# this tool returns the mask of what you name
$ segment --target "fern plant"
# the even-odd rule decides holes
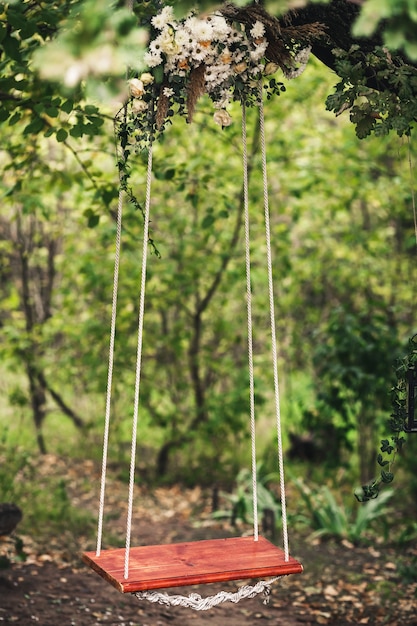
[[[296,520],[313,529],[314,536],[349,540],[351,543],[358,544],[364,537],[365,533],[369,531],[375,521],[386,516],[389,510],[387,505],[393,494],[393,490],[386,490],[378,500],[371,500],[355,511],[350,507],[339,504],[330,489],[326,486],[315,488],[308,487],[300,478],[294,481],[300,493],[306,512],[297,515]]]
[[[252,474],[249,469],[245,468],[238,473],[236,480],[236,490],[230,494],[222,492],[222,497],[230,504],[230,508],[222,509],[214,512],[213,517],[217,519],[229,519],[233,526],[238,523],[249,524],[253,523],[253,485]],[[269,487],[270,483],[278,481],[276,473],[263,473],[263,464],[258,462],[257,469],[257,498],[258,510],[262,516],[267,511],[271,511],[276,521],[281,518],[281,504]]]

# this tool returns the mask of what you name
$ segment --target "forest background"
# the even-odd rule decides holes
[[[120,3],[62,2],[10,2],[1,4],[1,161],[0,270],[1,434],[0,501],[15,500],[24,508],[29,525],[42,508],[45,495],[30,487],[47,452],[82,459],[100,460],[107,373],[118,188],[113,119],[126,98],[126,64],[141,73],[148,30],[136,27],[137,19],[154,9],[151,2],[137,3],[135,18]],[[313,56],[301,78],[284,81],[286,91],[266,102],[267,145],[281,395],[290,481],[308,475],[311,488],[324,483],[338,493],[339,503],[351,499],[355,485],[375,476],[379,438],[385,435],[391,410],[390,391],[395,382],[395,359],[405,355],[408,339],[416,333],[416,240],[413,214],[416,146],[406,129],[359,139],[347,112],[337,117],[324,105],[339,78]],[[249,466],[248,390],[244,261],[240,111],[233,108],[233,124],[224,130],[213,123],[210,103],[201,99],[192,125],[176,118],[155,149],[150,233],[158,253],[149,256],[138,451],[139,475],[144,484],[180,482],[233,489],[240,470]],[[133,203],[124,207],[112,413],[110,460],[121,477],[127,474],[134,389],[142,218]],[[263,215],[257,112],[251,109],[248,118],[252,236],[256,390],[260,473],[275,471],[275,448]],[[401,456],[395,486],[410,527],[415,534],[416,445],[411,436]],[[146,180],[146,156],[139,153],[131,167],[130,183],[141,203]],[[414,61],[412,42],[397,38],[415,14],[404,9],[396,41]],[[269,2],[266,7],[275,15],[289,8],[289,2]],[[51,492],[65,501],[65,477]],[[367,0],[365,6],[378,23],[377,3]],[[175,3],[179,15],[188,8],[188,2]]]

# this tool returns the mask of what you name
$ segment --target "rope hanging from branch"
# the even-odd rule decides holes
[[[270,313],[272,356],[274,376],[274,388],[277,434],[283,528],[283,537],[285,561],[289,561],[289,548],[287,524],[283,454],[280,411],[280,404],[277,362],[278,355],[276,337],[272,266],[272,260],[266,151],[265,123],[262,96],[262,84],[259,88],[259,117],[261,144],[263,191],[267,256],[268,285]],[[246,113],[246,107],[242,103],[242,147],[245,241],[245,266],[248,334],[248,352],[251,442],[252,474],[253,504],[253,540],[258,542],[259,532],[257,490],[255,410],[254,391],[253,342],[250,243],[249,196]],[[207,610],[221,603],[230,601],[236,603],[245,598],[251,598],[261,593],[268,597],[271,590],[271,586],[279,577],[267,581],[263,580],[252,586],[247,584],[234,593],[222,591],[213,596],[204,597],[194,593],[188,596],[155,591],[145,591],[133,593],[138,600],[144,600],[169,606],[181,606],[198,610]],[[148,162],[147,206],[145,224],[149,219],[150,187],[150,162]],[[130,537],[126,544],[125,577],[128,576]],[[134,463],[131,468],[131,476],[134,476]],[[141,288],[141,293],[144,294],[145,284]],[[148,241],[145,231],[144,242]],[[140,324],[144,323],[141,316]],[[128,527],[129,535],[132,529]]]

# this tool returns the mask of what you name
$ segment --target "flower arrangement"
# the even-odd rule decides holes
[[[223,127],[229,126],[233,121],[226,107],[233,101],[239,101],[250,106],[259,103],[260,93],[259,86],[262,79],[268,76],[268,81],[265,85],[269,96],[285,91],[284,84],[270,77],[280,68],[276,63],[267,60],[265,55],[268,45],[264,24],[258,19],[249,28],[227,21],[220,11],[201,18],[192,13],[182,20],[176,20],[172,6],[166,6],[151,20],[155,37],[151,40],[144,60],[150,70],[129,81],[130,94],[132,98],[132,113],[138,137],[148,139],[157,131],[161,131],[176,111],[192,122],[196,101],[203,93],[207,93],[214,105],[214,121]],[[299,62],[306,64],[300,56]]]

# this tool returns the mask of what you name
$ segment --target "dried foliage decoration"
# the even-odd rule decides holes
[[[201,63],[201,65],[193,69],[190,74],[189,82],[187,88],[187,121],[191,124],[198,99],[205,93],[205,65]]]
[[[281,21],[267,12],[262,5],[256,3],[240,8],[231,3],[227,3],[219,10],[227,20],[238,22],[250,28],[257,21],[262,22],[265,28],[265,36],[268,42],[268,46],[265,55],[268,60],[275,63],[286,73],[294,68],[294,58],[297,52],[319,40],[326,37],[326,26],[319,22],[297,25],[292,25],[285,19]]]

